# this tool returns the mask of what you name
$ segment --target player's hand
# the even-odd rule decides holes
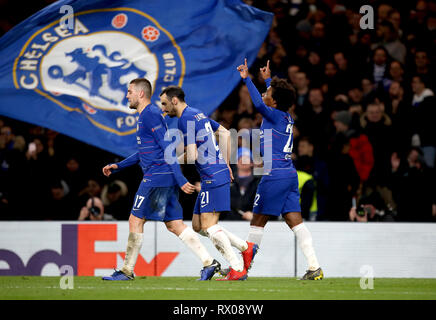
[[[234,179],[234,178],[231,167],[229,165],[228,167],[229,171],[231,180],[233,183]]]
[[[197,181],[197,183],[196,181],[194,185],[195,187],[195,191],[198,193],[202,192],[201,191],[201,182]]]
[[[106,165],[102,170],[104,175],[108,177],[109,177],[112,172],[111,170],[114,169],[118,169],[118,165],[114,164],[110,164],[112,165]]]
[[[242,217],[244,220],[251,221],[253,217],[253,212],[249,211],[247,211],[243,213],[242,216]]]
[[[240,73],[241,78],[243,78],[243,79],[247,78],[249,74],[248,69],[247,63],[247,59],[245,57],[244,65],[241,65],[237,67],[237,69]]]
[[[265,67],[260,68],[260,72],[263,79],[265,80],[269,78],[271,78],[271,71],[269,67],[269,62],[270,62],[268,59],[267,64]]]
[[[191,184],[188,182],[186,183],[181,187],[182,191],[186,193],[187,194],[192,194],[195,190],[195,186]]]

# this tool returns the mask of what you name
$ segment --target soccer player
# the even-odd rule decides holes
[[[219,216],[222,211],[230,211],[230,183],[233,178],[229,164],[230,154],[230,138],[228,130],[214,121],[208,118],[199,110],[188,106],[185,100],[185,94],[180,87],[170,86],[162,91],[160,95],[162,110],[172,117],[178,117],[178,127],[184,138],[185,152],[182,156],[190,163],[195,163],[201,179],[201,189],[195,205],[192,221],[194,230],[209,238],[217,249],[230,264],[230,269],[226,277],[216,280],[245,280],[247,276],[247,270],[257,250],[257,246],[253,243],[246,242],[228,231],[218,224]],[[227,142],[221,145],[226,148],[225,161],[216,140],[217,136]],[[243,259],[239,259],[231,246],[235,247],[241,251]]]
[[[195,188],[183,175],[177,161],[169,161],[163,157],[170,141],[164,141],[167,133],[167,126],[160,108],[150,102],[152,90],[150,82],[146,79],[139,78],[131,81],[128,88],[127,96],[129,103],[129,108],[137,110],[139,115],[137,126],[137,152],[120,162],[107,165],[103,168],[103,175],[108,176],[129,166],[140,164],[144,175],[135,197],[133,207],[129,219],[129,232],[127,248],[123,267],[107,277],[103,277],[103,280],[134,280],[133,272],[143,239],[143,225],[148,220],[163,221],[169,231],[173,233],[200,258],[204,267],[202,272],[210,273],[220,269],[220,263],[213,259],[199,239],[197,233],[183,223],[183,213],[178,198],[178,186],[187,194],[193,193]],[[198,280],[208,280],[202,278]]]
[[[270,172],[265,172],[258,186],[257,192],[253,206],[253,217],[251,221],[247,241],[253,242],[259,245],[263,236],[264,228],[270,217],[282,215],[288,225],[294,233],[301,249],[308,263],[309,267],[302,280],[319,280],[323,278],[323,272],[318,262],[312,243],[312,237],[310,232],[304,224],[301,215],[301,210],[299,202],[298,177],[291,158],[293,143],[293,119],[287,110],[295,104],[295,90],[286,80],[275,77],[271,80],[271,74],[268,60],[267,65],[259,70],[267,85],[267,91],[261,96],[251,80],[248,71],[247,61],[245,58],[245,64],[236,67],[248,89],[254,105],[263,117],[261,128],[261,150],[263,147],[264,164],[270,162]],[[272,159],[265,159],[265,148],[271,148]],[[271,140],[265,141],[265,130],[272,130]]]

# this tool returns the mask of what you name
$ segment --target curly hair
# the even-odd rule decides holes
[[[293,86],[285,79],[281,79],[275,76],[273,77],[271,82],[272,92],[272,98],[276,101],[277,105],[277,109],[286,112],[295,104],[296,98],[296,92]]]

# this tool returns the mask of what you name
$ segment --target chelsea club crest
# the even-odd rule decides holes
[[[153,90],[152,101],[159,101],[159,94],[163,88],[172,85],[182,86],[185,72],[185,62],[181,50],[170,33],[165,29],[152,17],[146,13],[132,8],[112,8],[108,9],[97,9],[75,13],[73,29],[68,29],[61,25],[59,20],[54,21],[30,36],[14,61],[13,76],[15,88],[21,90],[32,90],[53,102],[67,112],[75,112],[86,118],[96,127],[121,136],[136,133],[136,110],[129,109],[126,93],[129,82],[135,78],[146,78],[151,82]]]

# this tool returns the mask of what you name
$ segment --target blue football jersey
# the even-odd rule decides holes
[[[264,178],[271,179],[280,179],[289,177],[291,173],[295,171],[291,156],[293,148],[293,126],[294,122],[290,114],[288,113],[265,105],[260,94],[249,77],[244,80],[246,84],[253,102],[256,108],[263,115],[263,120],[260,128],[261,132],[260,137],[260,152],[263,157],[264,162],[265,174]]]
[[[187,182],[181,171],[180,167],[175,157],[175,149],[171,159],[165,159],[165,150],[172,142],[165,138],[168,133],[168,128],[161,109],[153,104],[150,104],[140,113],[137,124],[137,134],[136,138],[138,151],[134,154],[125,159],[117,164],[120,170],[134,164],[139,163],[142,169],[144,175],[143,182],[152,187],[163,187],[172,186],[177,184],[181,186]]]
[[[198,156],[195,164],[200,176],[202,185],[208,187],[219,186],[230,182],[230,174],[226,163],[223,158],[215,138],[214,132],[218,130],[219,124],[205,116],[200,110],[187,106],[184,110],[178,121],[178,129],[182,132],[185,146],[196,143],[198,152]]]

